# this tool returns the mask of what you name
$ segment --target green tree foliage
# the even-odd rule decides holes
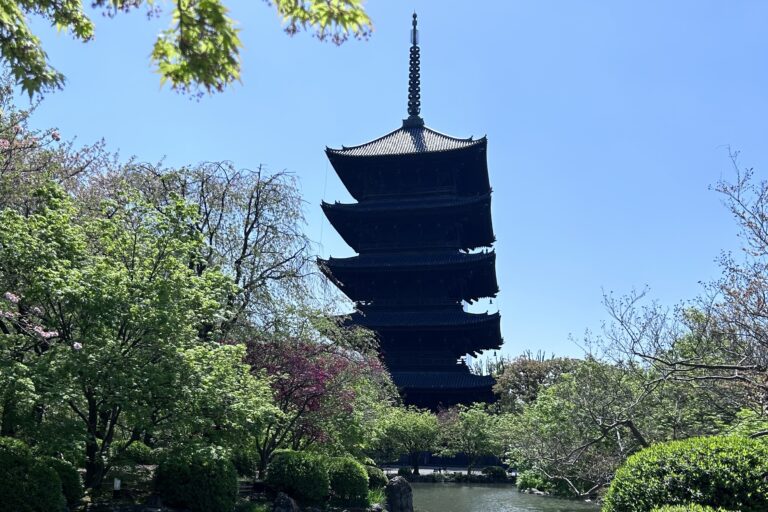
[[[542,491],[549,491],[551,487],[550,483],[547,479],[537,472],[529,469],[529,470],[520,471],[517,475],[516,481],[516,485],[519,490],[536,489]]]
[[[768,484],[765,479],[768,469],[768,448],[758,441],[737,437],[702,437],[656,444],[633,455],[617,472],[604,501],[603,512],[644,512],[657,506],[693,503],[746,512],[756,512],[768,509]]]
[[[237,473],[228,455],[221,450],[213,449],[199,449],[191,452],[174,452],[166,455],[157,468],[155,479],[155,489],[165,502],[172,506],[186,509],[192,512],[231,512],[235,506],[238,490]]]
[[[686,505],[666,505],[654,508],[651,512],[730,512],[722,508],[714,508],[709,506],[696,504],[688,504]]]
[[[421,452],[431,452],[436,448],[439,435],[439,430],[436,416],[428,411],[412,407],[397,407],[391,409],[387,415],[383,418],[379,426],[379,433],[377,445],[378,450],[389,460],[397,459],[402,455],[409,455],[414,474],[419,474],[418,457]]]
[[[303,204],[296,178],[287,172],[270,173],[261,168],[254,170],[238,169],[230,162],[209,162],[177,169],[143,164],[129,164],[103,176],[94,177],[84,189],[76,192],[79,198],[96,210],[104,200],[119,201],[126,190],[139,191],[144,201],[158,208],[164,208],[180,199],[195,207],[198,214],[189,219],[189,229],[199,234],[203,241],[200,257],[193,265],[198,276],[210,269],[218,269],[230,276],[236,285],[227,295],[225,305],[226,317],[216,325],[207,326],[209,330],[215,328],[220,339],[258,337],[281,328],[294,315],[304,316],[303,311],[293,312],[297,304],[303,305],[312,294],[310,277],[313,258],[309,253],[310,243],[304,232]],[[280,336],[290,335],[282,330]]]
[[[570,372],[562,375],[552,385],[540,392],[534,403],[524,406],[521,413],[503,414],[499,420],[497,435],[504,446],[509,463],[520,470],[532,468],[561,490],[573,495],[593,495],[610,481],[615,471],[630,454],[655,442],[715,433],[731,415],[723,405],[684,383],[666,382],[654,370],[635,363],[616,364],[589,358],[574,365]]]
[[[480,456],[497,454],[502,451],[495,435],[497,428],[497,417],[489,413],[484,404],[474,404],[470,406],[460,405],[442,412],[438,417],[442,448],[441,453],[447,455],[453,455],[460,453],[466,455],[469,461],[466,474],[470,475],[477,460]]]
[[[499,403],[506,412],[519,412],[524,405],[534,403],[540,391],[555,383],[562,374],[567,373],[575,368],[577,361],[569,358],[546,358],[539,354],[535,358],[532,354],[526,353],[509,361],[505,361],[499,367],[503,369],[500,374],[496,376],[494,391],[499,397]]]
[[[228,10],[220,0],[175,0],[173,4],[170,27],[158,36],[151,53],[151,57],[163,82],[169,82],[173,88],[184,92],[205,93],[218,92],[240,78],[239,52],[241,45],[235,21],[228,16]],[[0,54],[23,90],[31,95],[44,91],[59,88],[64,84],[64,76],[52,67],[38,37],[31,32],[27,18],[31,14],[40,16],[59,29],[67,31],[75,38],[83,42],[91,41],[95,32],[94,24],[80,2],[76,0],[57,2],[35,0],[28,2],[8,1],[0,5],[0,26],[4,35],[0,40]],[[275,7],[289,34],[305,29],[312,30],[319,39],[328,39],[339,45],[350,36],[367,37],[371,30],[371,22],[364,10],[362,0],[275,0],[268,2]],[[112,16],[145,6],[152,15],[160,14],[160,7],[156,2],[137,0],[95,0],[92,6]]]
[[[56,471],[43,461],[37,459],[23,442],[15,439],[0,437],[0,510],[11,512],[46,512],[64,510],[66,501],[62,489],[62,483]]]
[[[214,345],[199,336],[203,321],[219,316],[232,284],[224,275],[213,270],[199,274],[189,267],[198,256],[202,242],[197,234],[186,229],[195,211],[181,200],[160,209],[133,198],[105,204],[99,216],[83,217],[58,187],[50,186],[40,191],[40,209],[26,217],[8,208],[0,214],[5,229],[0,234],[0,285],[6,291],[0,327],[4,364],[29,371],[34,403],[49,404],[52,419],[57,413],[55,403],[68,407],[85,444],[86,485],[97,485],[110,465],[111,444],[121,435],[133,440],[163,428],[183,436],[209,436],[226,426],[252,424],[269,401],[269,390],[240,362],[245,354],[242,347]],[[8,409],[4,408],[4,428]],[[218,394],[227,389],[229,396]]]

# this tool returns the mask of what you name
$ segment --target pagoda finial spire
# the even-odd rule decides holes
[[[414,11],[412,23],[409,74],[408,103],[408,113],[409,117],[402,123],[404,127],[424,126],[424,120],[419,116],[420,112],[420,51],[418,38],[417,19],[417,15]]]

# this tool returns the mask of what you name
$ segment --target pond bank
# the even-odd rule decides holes
[[[433,483],[413,483],[414,508],[418,512],[596,512],[600,509],[596,505],[581,501],[531,495],[523,493],[519,493],[515,487],[508,485],[487,484]]]

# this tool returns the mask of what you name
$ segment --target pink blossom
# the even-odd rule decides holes
[[[31,312],[35,315],[39,316],[43,314],[43,313],[42,309],[36,306],[32,308],[31,307]]]
[[[78,342],[74,342],[72,345],[72,349],[75,350],[81,350],[82,348],[82,344]]]
[[[20,297],[10,292],[5,292],[4,297],[5,299],[14,304],[18,304],[19,300],[20,302]]]
[[[60,141],[60,135],[58,131],[55,130],[51,132],[51,138],[55,141]]]
[[[15,312],[9,311],[0,311],[0,317],[6,318],[8,319],[12,319],[17,317],[17,315]]]
[[[9,148],[10,146],[10,142],[6,139],[0,139],[0,150],[4,150]]]
[[[46,331],[43,327],[39,326],[35,326],[33,329],[35,333],[45,339],[49,339],[57,336],[60,334],[56,331]]]

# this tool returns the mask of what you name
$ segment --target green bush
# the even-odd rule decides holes
[[[129,445],[127,441],[118,441],[112,444],[111,449],[115,463],[119,465],[126,464],[149,465],[155,464],[157,461],[151,448],[142,442],[138,441],[133,441]]]
[[[368,481],[369,489],[380,489],[386,486],[388,482],[388,479],[385,474],[384,471],[377,467],[369,465],[366,465],[365,467],[368,477]]]
[[[654,508],[651,512],[729,512],[724,509],[720,508],[715,509],[709,506],[704,505],[692,504],[686,505],[666,505],[659,507]]]
[[[64,460],[51,457],[47,457],[42,460],[57,473],[61,481],[62,486],[62,490],[68,506],[72,507],[78,503],[83,496],[84,492],[83,485],[78,470],[70,463]]]
[[[276,491],[281,491],[304,503],[316,504],[324,501],[329,495],[330,485],[327,460],[322,456],[317,454],[287,450],[280,450],[275,452],[272,459],[267,468],[266,484]]]
[[[412,474],[412,469],[409,467],[400,467],[397,473],[398,475],[407,479],[411,477],[413,473]]]
[[[0,512],[53,512],[66,510],[66,501],[62,491],[62,486],[60,478],[54,469],[48,466],[45,462],[34,457],[27,445],[20,441],[12,438],[0,437]]]
[[[246,501],[240,501],[235,507],[234,512],[269,512],[271,509],[271,507],[264,503],[257,503]]]
[[[233,453],[232,460],[239,476],[250,478],[255,478],[260,458],[255,449],[250,449],[242,448],[237,450]]]
[[[531,489],[546,490],[549,486],[548,481],[541,475],[535,471],[531,470],[526,470],[518,473],[516,480],[516,485],[519,490]]]
[[[238,492],[237,473],[230,459],[220,451],[207,449],[194,451],[190,453],[170,453],[159,463],[155,476],[155,489],[167,505],[188,509],[192,512],[231,512],[235,504]]]
[[[482,474],[486,476],[489,481],[494,482],[501,482],[506,481],[507,477],[506,471],[503,467],[499,466],[488,466],[482,469]]]
[[[618,470],[605,497],[603,512],[645,512],[658,506],[694,503],[744,512],[768,511],[768,483],[764,478],[768,471],[768,446],[756,440],[738,437],[702,437],[656,444],[633,455]]]
[[[369,487],[368,475],[364,466],[351,457],[338,457],[330,460],[328,466],[328,470],[331,493],[333,502],[340,505],[355,506],[366,506]]]

